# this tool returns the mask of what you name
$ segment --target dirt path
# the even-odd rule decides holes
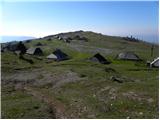
[[[46,103],[47,103],[51,110],[51,112],[55,117],[57,119],[66,119],[67,118],[65,114],[65,106],[63,104],[56,100],[48,96],[41,93],[42,92],[37,91],[30,87],[25,86],[24,89],[27,93]]]
[[[58,87],[66,83],[81,80],[77,74],[77,73],[72,72],[70,71],[66,71],[61,75],[55,73],[55,74],[52,73],[44,70],[42,69],[34,69],[36,70],[28,71],[17,71],[13,74],[3,74],[2,79],[2,83],[5,85],[9,85],[9,84],[13,85],[15,90],[21,90],[36,98],[45,103],[49,106],[50,111],[49,111],[53,116],[53,118],[58,118],[62,119],[67,118],[71,118],[69,114],[67,114],[68,112],[65,108],[64,104],[54,98],[54,96],[49,96],[49,95],[37,90],[33,88],[39,86],[51,85],[51,87]]]

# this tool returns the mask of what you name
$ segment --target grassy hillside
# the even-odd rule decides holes
[[[53,35],[38,39],[33,40],[29,42],[23,42],[27,48],[33,47],[40,42],[43,46],[39,46],[44,52],[44,56],[41,56],[41,59],[37,59],[37,57],[29,55],[24,55],[25,58],[30,59],[35,63],[31,64],[18,58],[20,57],[9,51],[1,53],[2,73],[2,118],[158,118],[158,74],[159,68],[149,68],[145,65],[147,60],[152,60],[158,56],[159,45],[154,46],[153,56],[150,55],[152,45],[148,43],[127,41],[120,37],[106,36],[98,33],[78,31],[69,33],[57,34],[60,36],[74,37],[76,35],[82,36],[87,38],[88,42],[77,40],[73,40],[69,43],[60,40]],[[56,48],[60,48],[64,52],[69,55],[71,59],[69,60],[59,62],[46,60],[46,56],[52,53]],[[137,54],[142,60],[138,62],[132,61],[115,60],[116,55],[123,51],[131,51]],[[107,65],[89,61],[89,58],[99,52],[112,63]],[[112,81],[113,77],[117,78],[122,82]]]

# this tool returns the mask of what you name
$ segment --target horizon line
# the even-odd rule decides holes
[[[140,38],[135,35],[129,35],[131,34],[125,35],[120,35],[116,34],[118,35],[112,34],[107,34],[100,32],[93,31],[89,30],[72,30],[70,31],[64,31],[56,33],[39,36],[29,35],[0,35],[0,41],[2,40],[3,41],[1,38],[6,37],[33,37],[33,39],[36,38],[34,39],[44,38],[45,37],[54,35],[62,33],[76,32],[80,31],[87,32],[91,32],[100,34],[108,36],[119,37],[131,37],[131,36],[135,38],[140,40],[140,41],[152,43],[154,44],[154,43],[159,45],[159,34],[157,35],[158,39],[156,40],[150,40],[152,41]],[[6,41],[4,42],[0,42],[0,43],[10,42],[12,41]],[[15,41],[17,40],[12,40]],[[24,40],[19,40],[22,41]],[[17,41],[19,41],[18,39]]]

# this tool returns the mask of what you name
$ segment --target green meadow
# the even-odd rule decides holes
[[[146,65],[146,61],[151,61],[158,56],[159,45],[154,45],[153,56],[151,56],[151,48],[152,44],[141,41],[137,42],[124,40],[122,37],[108,36],[97,33],[89,32],[74,32],[70,33],[65,33],[64,36],[66,35],[71,37],[77,34],[88,38],[88,41],[73,40],[69,44],[52,36],[45,38],[32,40],[28,43],[24,41],[24,45],[28,48],[33,47],[39,42],[43,45],[39,46],[43,51],[44,55],[39,57],[25,54],[24,57],[33,61],[35,63],[31,64],[19,58],[19,56],[10,51],[2,52],[1,55],[1,90],[2,118],[8,119],[11,118],[74,118],[80,118],[115,119],[119,118],[146,119],[158,119],[159,113],[158,109],[159,107],[158,99],[159,83],[159,68],[150,68]],[[69,60],[59,61],[50,61],[45,57],[53,52],[57,47],[67,54],[70,58]],[[133,52],[139,56],[143,61],[137,61],[117,60],[116,57],[120,52],[124,52],[127,51]],[[88,60],[96,53],[99,53],[105,57],[112,64],[102,64]],[[113,77],[117,78],[122,82],[118,82],[111,79]]]

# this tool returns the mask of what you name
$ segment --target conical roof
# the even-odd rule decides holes
[[[57,59],[57,56],[53,54],[51,54],[46,57],[49,59]]]
[[[34,55],[42,55],[43,54],[43,50],[42,52],[41,48],[37,47],[38,48],[29,48],[26,52],[27,54]]]
[[[61,60],[65,60],[69,59],[68,55],[60,50],[61,49],[57,49],[52,53],[58,58],[56,59],[60,61]]]
[[[109,64],[110,62],[105,59],[101,54],[98,53],[96,54],[92,57],[91,56],[90,60],[95,62],[99,62],[103,64]]]

